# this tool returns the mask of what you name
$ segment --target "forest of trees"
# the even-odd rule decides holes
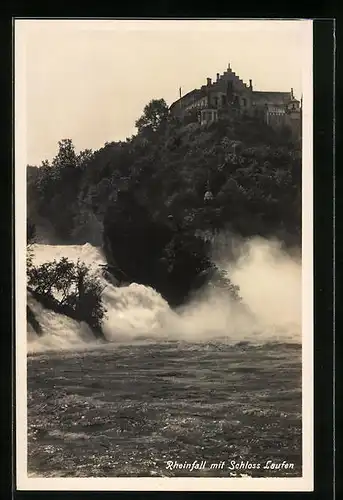
[[[226,118],[203,128],[191,117],[183,122],[171,117],[164,99],[150,101],[136,122],[137,134],[123,141],[107,143],[97,151],[85,150],[77,154],[71,139],[60,140],[58,153],[51,163],[46,161],[38,168],[28,166],[28,214],[32,222],[46,221],[53,230],[56,239],[62,243],[90,243],[103,246],[111,272],[119,279],[138,282],[155,287],[173,306],[182,303],[190,293],[218,273],[209,256],[210,244],[201,234],[225,230],[244,237],[256,236],[276,237],[287,246],[301,246],[301,146],[293,143],[287,130],[277,132],[256,118],[242,117]],[[213,196],[207,200],[205,194],[209,189]]]

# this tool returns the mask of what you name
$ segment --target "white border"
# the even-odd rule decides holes
[[[303,21],[303,42],[300,51],[303,61],[303,109],[302,220],[302,357],[303,453],[303,476],[299,478],[136,478],[29,478],[27,474],[27,401],[26,288],[26,166],[25,162],[26,142],[26,95],[25,78],[25,30],[30,28],[30,20],[15,20],[15,204],[15,224],[16,312],[16,427],[17,489],[21,490],[140,491],[313,491],[313,236],[313,79],[312,72],[313,24],[311,20]],[[226,21],[166,21],[126,21],[70,20],[81,29],[117,29],[175,29],[213,30],[224,29]],[[261,29],[261,21],[248,21],[238,21],[231,24],[230,29],[246,30]],[[278,23],[283,24],[288,21],[266,21],[264,29],[273,29],[277,31]],[[42,21],[42,29],[49,29],[53,26],[59,28],[57,20]]]
[[[313,398],[314,392],[314,360],[313,337],[314,333],[313,284],[314,271],[313,263],[313,143],[313,22],[304,29],[303,56],[304,62],[302,80],[303,93],[302,128],[303,141],[302,146],[302,399],[303,477],[311,478],[312,489],[313,491],[314,447],[313,441],[314,429],[314,402]],[[311,52],[307,45],[311,43]]]

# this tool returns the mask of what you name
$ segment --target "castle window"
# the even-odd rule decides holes
[[[227,84],[227,96],[228,102],[232,102],[233,100],[233,83],[234,82],[230,81]]]
[[[242,98],[242,103],[245,108],[246,105],[246,98]]]

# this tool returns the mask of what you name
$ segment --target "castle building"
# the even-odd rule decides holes
[[[258,117],[275,129],[287,126],[291,131],[295,139],[301,139],[301,103],[294,97],[293,89],[289,92],[254,91],[251,79],[248,86],[232,71],[229,63],[227,70],[221,75],[217,72],[216,79],[213,83],[211,78],[207,78],[207,84],[198,89],[192,90],[173,103],[169,108],[172,115],[182,118],[192,113],[196,114],[201,125],[206,125],[218,120],[221,116],[234,115],[245,115]]]

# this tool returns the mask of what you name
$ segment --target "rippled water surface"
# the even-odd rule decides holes
[[[141,342],[121,345],[115,344],[79,352],[56,352],[29,355],[28,360],[28,473],[48,477],[180,476],[231,476],[245,474],[256,476],[301,476],[301,347],[296,344],[267,344],[259,346],[248,344],[228,345],[224,343],[194,344],[175,342],[156,343]],[[228,466],[232,460],[264,464],[268,460],[278,463],[284,461],[295,464],[293,469],[273,470],[250,470],[230,471]],[[167,468],[167,461],[182,462],[206,461],[204,469],[190,471],[185,469]],[[225,461],[220,471],[211,469],[210,464]]]

